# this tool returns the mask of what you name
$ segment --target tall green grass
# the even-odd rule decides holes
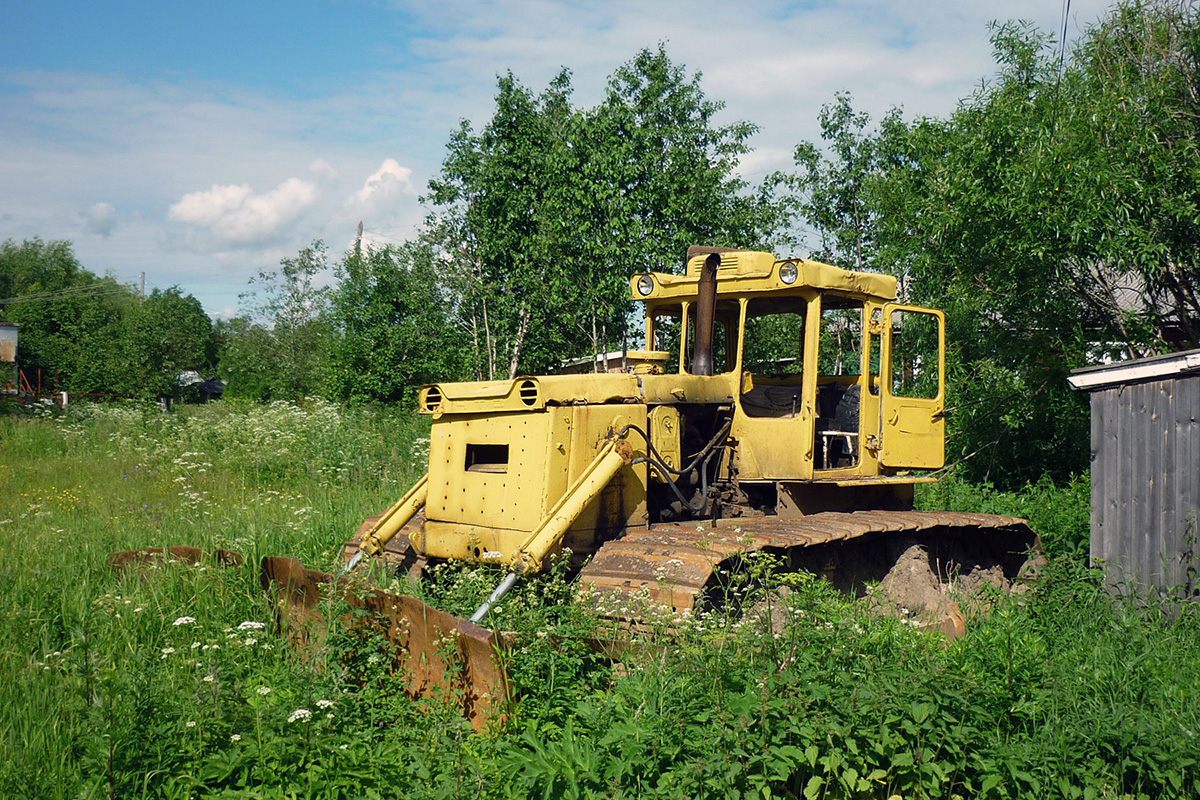
[[[919,508],[932,510],[964,511],[1007,515],[1025,518],[1038,533],[1047,554],[1053,557],[1059,556],[1082,562],[1088,553],[1090,521],[1090,481],[1088,475],[1076,476],[1064,484],[1057,484],[1046,477],[1017,491],[1000,491],[987,484],[976,484],[963,480],[952,471],[935,484],[919,486],[916,502]]]
[[[525,582],[502,606],[497,623],[519,635],[509,665],[520,696],[505,720],[480,736],[439,699],[410,700],[389,668],[386,647],[359,631],[335,628],[323,648],[298,651],[263,628],[273,614],[252,567],[263,554],[292,554],[314,565],[332,566],[340,543],[368,516],[395,500],[422,468],[427,427],[421,419],[383,408],[344,409],[317,402],[297,406],[213,405],[166,415],[138,406],[86,406],[61,414],[0,419],[0,796],[37,798],[126,797],[978,797],[1200,797],[1200,615],[1190,606],[1169,617],[1110,598],[1079,556],[1087,525],[1086,481],[1003,494],[952,481],[922,494],[922,505],[1022,514],[1035,522],[1054,557],[1040,582],[1024,595],[995,597],[954,644],[870,613],[814,578],[776,575],[767,558],[758,567],[766,587],[743,617],[708,616],[650,629],[633,637],[617,663],[599,656],[589,642],[599,623],[559,574]],[[105,560],[113,550],[174,544],[237,548],[248,557],[244,569],[165,567],[141,575],[112,573]],[[450,611],[470,609],[498,578],[486,569],[448,567],[420,592]]]

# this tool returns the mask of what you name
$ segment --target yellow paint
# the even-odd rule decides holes
[[[650,412],[648,434],[656,450],[666,464],[673,469],[680,469],[682,465],[681,440],[681,418],[677,407],[669,405],[659,405]]]
[[[373,556],[379,553],[386,545],[412,518],[426,504],[428,484],[428,475],[426,474],[395,504],[384,513],[372,528],[363,536],[360,548],[366,555]]]
[[[619,440],[614,437],[605,442],[592,460],[572,483],[570,487],[548,511],[545,517],[521,545],[517,552],[507,558],[510,567],[519,572],[535,572],[541,569],[544,560],[560,543],[570,528],[597,496],[601,495],[619,469],[629,463],[630,456],[627,450],[618,446]],[[614,422],[614,428],[619,429],[619,423]]]
[[[802,287],[819,290],[830,290],[888,300],[896,299],[897,281],[893,276],[848,270],[813,260],[801,259],[777,260],[771,253],[743,251],[723,254],[718,274],[718,295],[790,291]],[[649,295],[641,295],[636,288],[640,275],[631,276],[630,283],[632,299],[644,301],[694,298],[704,256],[696,256],[689,262],[687,274],[650,273],[655,287]],[[798,279],[790,286],[779,277],[779,267],[789,262],[797,267]]]
[[[655,309],[672,308],[682,324],[678,373],[656,374],[670,357],[663,351],[630,351],[631,373],[519,377],[513,380],[436,384],[421,388],[420,407],[433,416],[424,528],[411,538],[417,550],[429,556],[506,564],[535,570],[560,546],[585,553],[629,527],[647,523],[649,482],[664,478],[639,462],[646,444],[634,433],[625,439],[634,452],[614,455],[615,434],[628,423],[646,431],[662,456],[675,468],[691,456],[683,436],[692,413],[732,415],[733,465],[741,482],[802,482],[833,487],[923,482],[906,470],[940,467],[944,459],[944,319],[940,312],[895,304],[896,280],[890,276],[850,271],[806,259],[779,260],[767,252],[723,253],[718,274],[718,299],[741,311],[730,324],[734,351],[731,370],[715,376],[688,375],[686,337],[696,295],[699,259],[692,259],[685,274],[652,273],[653,291],[642,297],[631,279],[633,298],[646,302],[648,335]],[[791,298],[806,309],[802,369],[792,376],[755,374],[745,368],[741,354],[749,304],[761,298]],[[890,391],[891,326],[883,322],[893,310],[933,313],[939,324],[938,395],[932,399],[894,397]],[[836,383],[857,389],[860,406],[854,466],[816,469],[818,387]],[[818,375],[822,307],[829,299],[863,305],[859,375]],[[771,387],[784,404],[747,414],[741,398],[758,387]],[[795,266],[798,280],[785,285],[779,271],[782,266]],[[881,369],[870,370],[872,349],[879,355]],[[795,390],[794,406],[786,407],[787,391]]]
[[[606,444],[614,428],[630,422],[645,429],[647,419],[645,404],[550,405],[538,411],[462,415],[436,414],[431,428],[429,485],[424,534],[413,539],[413,546],[421,553],[434,557],[508,563]],[[646,524],[646,464],[625,467],[601,492],[583,505],[564,535],[565,545],[582,550],[591,547],[597,534],[612,535],[628,524]],[[470,447],[507,446],[507,463],[500,469],[477,470],[468,465]],[[635,457],[645,455],[642,443],[631,437]],[[571,378],[610,377],[602,376],[561,376]]]
[[[935,469],[944,466],[945,390],[945,320],[943,312],[914,306],[887,303],[883,310],[881,365],[883,390],[881,408],[882,433],[881,464],[888,467]],[[895,396],[890,392],[893,383],[891,373],[893,344],[891,336],[892,325],[887,322],[895,311],[929,314],[936,318],[938,326],[938,365],[939,381],[936,396],[928,399]]]

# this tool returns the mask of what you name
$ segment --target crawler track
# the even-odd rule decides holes
[[[1038,538],[1023,519],[1003,516],[949,512],[864,511],[860,512],[829,512],[800,517],[771,516],[656,525],[628,532],[623,538],[605,543],[580,573],[581,584],[598,592],[615,592],[630,595],[647,594],[652,601],[681,612],[713,601],[720,588],[719,566],[735,568],[740,557],[755,551],[767,551],[781,558],[787,568],[808,570],[823,575],[840,587],[860,594],[869,582],[883,580],[914,546],[945,585],[960,579],[976,585],[983,581],[1007,587],[1033,564],[1029,553],[1038,547]]]

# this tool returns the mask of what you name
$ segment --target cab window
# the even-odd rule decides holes
[[[805,322],[808,303],[801,297],[785,298],[763,298],[751,300],[747,303],[746,326],[743,349],[743,369],[748,375],[744,377],[741,404],[747,416],[770,417],[795,417],[801,407],[801,379],[804,367]]]
[[[936,398],[940,392],[939,354],[940,342],[939,320],[933,314],[896,309],[890,315],[891,336],[890,393],[896,397],[927,399]]]
[[[678,372],[681,331],[682,308],[681,303],[655,308],[649,318],[647,350],[667,351],[670,355],[663,369],[668,373]]]

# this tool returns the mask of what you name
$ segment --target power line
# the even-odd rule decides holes
[[[125,285],[99,284],[84,286],[72,287],[60,290],[28,294],[5,298],[0,298],[0,304],[7,304],[19,301],[20,302],[65,299],[87,296],[99,296],[122,293],[126,293],[132,291]]]

